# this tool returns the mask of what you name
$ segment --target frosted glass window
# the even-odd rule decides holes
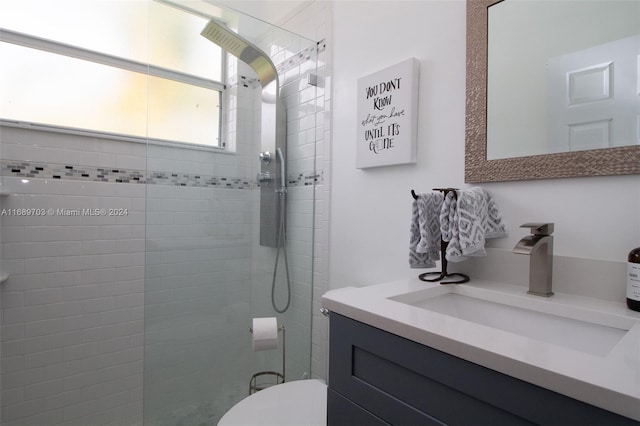
[[[0,67],[0,117],[4,119],[110,132],[146,137],[147,76],[142,74],[55,54],[6,43],[0,43],[0,56],[4,58],[12,58]]]
[[[0,119],[28,122],[219,147],[221,108],[222,50],[199,34],[207,20],[152,0],[3,0],[0,4],[0,27],[23,34],[16,43],[13,35],[0,44],[3,65],[0,69]]]
[[[150,76],[149,81],[148,126],[148,137],[156,139],[166,139],[176,141],[185,141],[197,144],[219,146],[220,100],[221,96],[219,91],[204,88]]]
[[[112,0],[1,0],[0,5],[0,26],[12,30],[129,59],[147,61],[149,12],[149,1],[129,0],[122,1]]]
[[[208,20],[151,0],[1,0],[0,5],[0,27],[136,61],[150,64],[218,81],[222,79],[221,72],[222,50],[199,34]]]
[[[149,58],[148,62],[155,65],[218,81],[222,80],[222,49],[199,34],[207,23],[206,19],[198,17],[172,7],[151,1],[150,6]]]
[[[215,146],[219,146],[220,91],[213,90],[90,62],[6,43],[0,43],[0,56],[11,57],[12,61],[0,68],[0,117],[11,120],[85,129],[143,137]]]

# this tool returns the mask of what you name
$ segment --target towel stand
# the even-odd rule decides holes
[[[418,277],[421,281],[430,282],[439,282],[443,285],[448,284],[458,284],[467,282],[471,279],[467,275],[460,273],[448,273],[447,269],[448,263],[446,256],[446,250],[450,242],[444,241],[441,237],[441,271],[429,272],[419,274]],[[443,199],[446,199],[448,193],[453,192],[455,198],[457,201],[457,188],[433,188],[434,191],[438,191],[443,193]],[[412,188],[411,194],[414,199],[419,198]]]

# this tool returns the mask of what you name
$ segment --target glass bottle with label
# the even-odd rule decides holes
[[[640,247],[632,250],[628,256],[628,267],[627,286],[626,301],[628,308],[636,311],[640,311]]]

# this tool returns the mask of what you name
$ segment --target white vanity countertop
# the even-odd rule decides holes
[[[527,295],[525,287],[480,280],[474,280],[458,286],[483,288],[500,295],[534,298],[537,304],[540,299],[546,303],[561,305],[561,309],[578,309],[596,317],[603,314],[634,324],[619,342],[605,355],[596,355],[538,340],[413,306],[390,298],[434,287],[446,287],[436,283],[421,282],[418,277],[363,287],[347,287],[330,291],[323,296],[322,305],[331,311],[458,357],[602,408],[640,421],[640,313],[627,309],[625,304],[566,294],[558,293],[548,299]]]

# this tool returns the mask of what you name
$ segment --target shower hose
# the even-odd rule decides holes
[[[288,264],[286,246],[286,238],[285,219],[286,213],[285,209],[286,193],[286,188],[284,187],[277,191],[279,193],[280,207],[280,211],[279,228],[275,262],[273,272],[271,292],[271,299],[274,310],[279,313],[284,313],[289,307],[291,300],[291,288]],[[285,306],[281,309],[277,307],[275,299],[275,291],[278,265],[281,250],[283,252],[287,289],[287,300]]]

